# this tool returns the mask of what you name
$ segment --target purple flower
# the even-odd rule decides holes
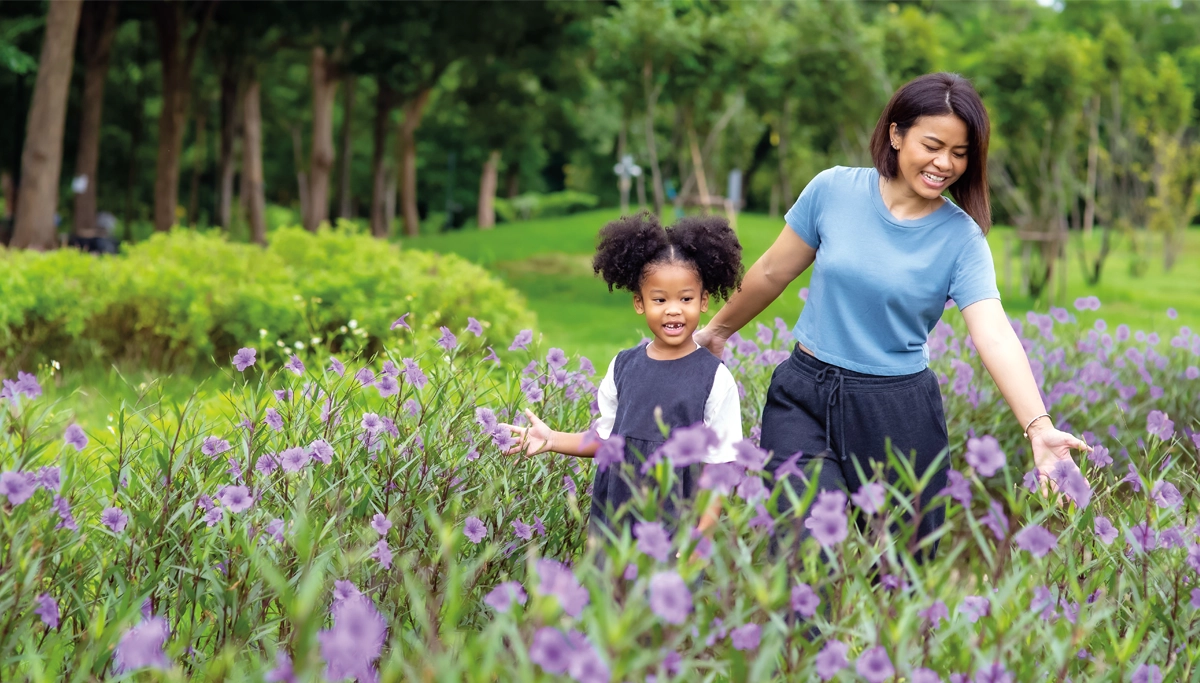
[[[18,377],[16,383],[5,380],[5,388],[9,390],[10,398],[15,399],[16,394],[23,394],[32,399],[38,398],[42,393],[42,389],[36,378],[33,374],[18,371]]]
[[[378,513],[373,516],[370,524],[372,528],[381,535],[386,535],[392,526],[392,524],[383,513]]]
[[[204,517],[207,527],[211,528],[220,523],[223,518],[223,510],[220,508],[214,508],[207,511]]]
[[[577,632],[572,631],[570,639],[574,641],[575,650],[568,666],[568,673],[572,679],[580,683],[608,683],[611,679],[611,672],[594,647],[587,643],[586,639],[574,637]]]
[[[997,661],[987,665],[977,671],[974,679],[974,683],[1012,683],[1012,676],[1000,662]]]
[[[483,333],[483,328],[480,322],[473,317],[468,317],[468,324],[466,328],[467,332],[473,333],[476,337],[480,337]]]
[[[1071,498],[1080,509],[1086,509],[1089,505],[1092,494],[1090,486],[1073,461],[1069,460],[1058,461],[1051,474],[1051,479],[1058,484],[1059,490]]]
[[[35,485],[48,491],[58,491],[61,486],[61,471],[59,467],[53,466],[42,466],[34,477],[34,481]]]
[[[340,360],[335,357],[330,357],[330,366],[329,370],[339,376],[344,376],[345,368],[344,364]]]
[[[838,510],[832,513],[821,514],[815,506],[814,510],[805,521],[804,526],[809,529],[812,535],[822,546],[829,547],[842,542],[848,534],[848,523],[844,511]]]
[[[768,454],[763,450],[757,446],[749,439],[743,439],[733,445],[735,457],[735,462],[750,471],[757,471],[762,470],[767,460]]]
[[[1183,497],[1175,486],[1166,480],[1162,480],[1155,483],[1151,491],[1151,497],[1159,508],[1177,509],[1183,503]]]
[[[398,328],[402,328],[411,332],[412,329],[405,319],[412,313],[407,311],[390,325],[390,331],[394,331]]]
[[[295,683],[295,676],[292,663],[290,657],[281,650],[276,652],[276,667],[271,670],[265,675],[264,680],[268,683]]]
[[[284,450],[279,457],[279,463],[284,472],[298,472],[310,463],[310,456],[304,448],[294,447]]]
[[[371,413],[364,413],[361,422],[361,428],[367,433],[371,435],[377,434],[384,429],[384,424],[382,420],[377,414]]]
[[[1156,665],[1141,664],[1135,669],[1131,679],[1132,683],[1162,683],[1163,677],[1160,668]]]
[[[815,659],[817,673],[823,681],[828,681],[839,671],[848,666],[849,662],[846,657],[850,646],[838,641],[828,641]]]
[[[60,612],[57,604],[49,594],[43,593],[36,598],[37,606],[32,612],[39,617],[48,629],[58,629],[60,618]]]
[[[935,671],[925,668],[917,668],[912,671],[910,679],[912,683],[942,683],[942,680]]]
[[[736,650],[743,651],[752,650],[756,649],[759,645],[761,637],[761,627],[755,623],[750,623],[734,629],[730,633],[730,637],[732,645]]]
[[[298,376],[303,375],[305,371],[305,367],[299,356],[292,354],[288,362],[283,367]]]
[[[546,595],[554,595],[558,600],[564,611],[569,615],[577,618],[590,599],[588,592],[580,584],[571,570],[557,561],[544,559],[536,562],[536,569],[541,580],[538,589],[539,593]]]
[[[392,554],[385,539],[380,539],[370,557],[376,560],[382,565],[384,569],[389,569],[393,558]]]
[[[448,327],[443,326],[439,328],[442,336],[438,339],[438,344],[447,351],[452,351],[456,348],[458,344],[456,336],[451,331]]]
[[[1037,492],[1040,486],[1039,481],[1040,474],[1038,470],[1034,469],[1025,474],[1023,480],[1023,486],[1031,493]]]
[[[404,375],[407,382],[418,389],[424,388],[428,381],[426,377],[414,359],[406,358],[401,360],[404,366]]]
[[[327,442],[321,439],[316,439],[309,446],[310,453],[312,458],[326,465],[331,464],[333,453],[333,449]]]
[[[940,491],[937,495],[945,495],[957,501],[964,506],[970,505],[972,499],[972,495],[969,482],[957,470],[949,470],[947,486]]]
[[[524,350],[528,350],[528,345],[532,342],[533,336],[532,330],[527,329],[519,331],[509,348],[510,351]]]
[[[1142,522],[1129,528],[1126,534],[1126,539],[1136,552],[1147,552],[1157,547],[1157,533],[1147,522]]]
[[[1096,516],[1094,523],[1094,532],[1104,545],[1109,545],[1116,539],[1119,533],[1116,528],[1107,517],[1101,516]]]
[[[500,360],[493,347],[489,346],[487,348],[489,352],[484,358],[483,360],[488,361],[492,361],[496,364],[499,365],[501,361]]]
[[[678,625],[685,622],[693,607],[692,595],[680,575],[673,571],[665,571],[654,574],[651,578],[649,584],[649,604],[653,612],[666,623]]]
[[[697,483],[700,488],[714,491],[722,495],[728,495],[732,489],[740,483],[744,476],[742,466],[733,461],[724,463],[714,463],[705,465]]]
[[[64,439],[67,445],[73,446],[76,450],[81,452],[88,445],[88,439],[82,428],[77,424],[73,424],[68,426],[65,432]]]
[[[275,408],[267,408],[265,414],[264,423],[274,431],[279,432],[283,427],[283,420]]]
[[[1139,473],[1133,463],[1127,463],[1128,474],[1117,483],[1122,483],[1129,482],[1135,493],[1141,491],[1141,481]]]
[[[56,494],[53,500],[53,507],[59,516],[60,520],[56,525],[55,530],[65,528],[72,531],[78,531],[78,526],[70,510],[69,502],[64,498]]]
[[[577,489],[575,481],[568,475],[564,475],[563,479],[564,489],[570,496],[575,496],[577,493]]]
[[[5,495],[12,506],[18,506],[28,500],[36,490],[36,481],[33,475],[18,471],[0,472],[0,495]]]
[[[532,540],[532,529],[529,525],[524,523],[519,519],[512,521],[513,530],[516,536],[524,540]]]
[[[275,470],[279,464],[273,454],[262,454],[256,462],[255,469],[264,474],[269,474]]]
[[[981,475],[985,477],[994,476],[997,471],[1006,464],[1006,458],[994,436],[984,436],[980,438],[968,438],[966,461]]]
[[[336,580],[333,595],[334,601],[337,602],[356,596],[361,595],[361,591],[349,580]]]
[[[1015,539],[1017,546],[1039,558],[1043,557],[1057,546],[1057,537],[1039,525],[1030,525],[1016,534]]]
[[[637,547],[639,551],[662,562],[666,562],[671,548],[671,542],[662,524],[655,522],[637,522],[633,529],[634,535],[638,540]]]
[[[171,666],[163,650],[169,634],[167,621],[161,617],[150,617],[130,629],[122,635],[114,651],[114,673],[121,674],[139,669],[147,668],[165,670]]]
[[[881,683],[895,674],[894,668],[885,650],[881,645],[865,650],[859,657],[856,664],[856,672],[870,683]]]
[[[232,362],[236,370],[243,372],[250,366],[255,364],[256,360],[256,349],[245,347],[240,349],[235,355]]]
[[[333,681],[340,681],[346,678],[356,678],[362,681],[376,681],[376,672],[371,663],[379,657],[387,635],[387,624],[370,599],[363,595],[354,595],[334,603],[331,609],[333,617],[333,628],[319,631],[318,636],[321,657],[326,661],[325,679]]]
[[[765,506],[761,502],[756,504],[756,516],[749,521],[748,528],[761,528],[770,530],[774,523],[772,516]]]
[[[531,661],[541,667],[547,674],[561,674],[567,671],[571,658],[573,648],[565,636],[557,629],[549,627],[542,627],[535,633],[529,649],[529,656]]]
[[[128,520],[128,516],[120,509],[116,507],[108,507],[101,512],[100,519],[101,523],[106,526],[114,533],[121,533],[126,527]]]
[[[522,605],[526,604],[527,595],[521,584],[515,581],[509,581],[500,584],[486,595],[483,601],[498,612],[508,612],[513,602]]]
[[[568,360],[563,350],[559,348],[551,348],[547,354],[546,360],[549,367],[551,368],[558,369],[564,367]]]
[[[359,382],[362,387],[371,386],[375,381],[375,376],[372,370],[369,368],[363,367],[355,375],[355,380]]]
[[[464,534],[472,543],[477,544],[487,535],[487,528],[479,518],[473,516],[466,518],[463,529]]]
[[[1100,467],[1104,467],[1112,464],[1113,460],[1110,456],[1108,448],[1100,444],[1095,444],[1092,451],[1088,455],[1089,460],[1094,464]]]
[[[881,483],[873,482],[862,485],[857,493],[851,495],[851,500],[860,508],[868,514],[876,514],[882,507],[885,501],[886,493],[885,487]]]
[[[229,451],[231,447],[227,441],[214,436],[206,437],[201,448],[201,452],[209,457],[214,458],[223,453]]]
[[[1164,441],[1170,440],[1174,434],[1174,424],[1164,412],[1155,410],[1150,412],[1147,418],[1147,430],[1150,435],[1157,437]]]
[[[990,602],[987,598],[979,596],[966,596],[960,604],[958,608],[958,612],[963,614],[969,622],[976,623],[979,618],[990,615]]]
[[[801,583],[792,588],[790,602],[791,609],[807,619],[811,619],[820,603],[820,599],[812,587],[805,583]]]
[[[945,603],[941,600],[936,600],[927,608],[918,612],[918,616],[922,617],[931,630],[937,629],[943,619],[949,619],[949,612]]]
[[[380,396],[386,398],[399,393],[400,389],[399,383],[394,377],[387,375],[382,375],[375,384]]]
[[[217,499],[233,513],[240,513],[248,509],[254,503],[254,498],[247,487],[238,485],[236,486],[226,486],[221,488],[218,493]]]
[[[701,422],[688,427],[677,428],[672,431],[668,440],[659,450],[656,455],[670,460],[674,467],[682,467],[702,463],[710,449],[719,445],[719,440],[715,432],[706,425]],[[643,465],[643,472],[648,471],[650,466],[657,461],[658,457],[652,457]]]
[[[602,440],[594,456],[594,460],[598,470],[602,472],[607,470],[611,466],[618,466],[624,462],[624,457],[625,453],[623,436],[614,434],[607,439]]]
[[[1200,588],[1196,588],[1191,591],[1191,596],[1190,604],[1192,608],[1200,610]]]

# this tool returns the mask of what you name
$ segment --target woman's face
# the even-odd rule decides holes
[[[968,161],[968,130],[964,121],[953,114],[919,117],[903,136],[898,132],[895,122],[891,127],[891,140],[893,148],[897,150],[899,175],[915,194],[927,199],[933,200],[939,197],[964,174]]]

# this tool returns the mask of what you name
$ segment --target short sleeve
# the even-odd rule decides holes
[[[706,463],[732,462],[735,458],[734,444],[742,440],[742,429],[739,392],[731,371],[722,363],[717,368],[712,387],[705,405],[704,420],[706,425],[716,433],[721,444],[708,453],[704,459]]]
[[[949,296],[961,310],[972,304],[985,299],[999,299],[1000,295],[997,285],[993,258],[986,239],[981,232],[975,234],[964,247],[956,260],[950,279]]]
[[[597,401],[599,408],[600,416],[594,424],[594,428],[599,438],[608,439],[611,434],[614,425],[618,402],[617,390],[615,385],[614,372],[616,357],[610,362],[606,374],[598,387]]]
[[[814,177],[804,189],[796,201],[785,215],[785,222],[813,249],[819,248],[821,239],[817,219],[822,201],[823,189],[827,183],[830,170],[826,170]]]

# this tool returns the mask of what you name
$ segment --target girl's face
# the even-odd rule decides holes
[[[899,175],[914,194],[929,200],[936,200],[963,175],[967,167],[968,157],[968,130],[964,121],[955,115],[920,116],[903,136],[898,133],[896,124],[892,123],[890,136],[893,147],[897,148]]]
[[[639,293],[634,295],[634,308],[640,314],[645,315],[647,323],[654,337],[652,356],[663,360],[683,357],[696,349],[691,337],[700,322],[700,314],[707,311],[708,298],[699,276],[691,266],[676,263],[651,264],[645,275]]]

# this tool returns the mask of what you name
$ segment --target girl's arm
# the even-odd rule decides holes
[[[508,429],[511,433],[519,438],[519,443],[506,453],[510,455],[524,451],[528,455],[536,455],[550,451],[578,457],[593,457],[599,445],[599,441],[594,434],[589,438],[588,432],[559,432],[551,429],[530,410],[526,409],[525,413],[530,422],[530,427],[522,427],[506,424],[499,425]]]
[[[1025,430],[1027,425],[1036,467],[1044,478],[1048,479],[1058,461],[1074,462],[1070,453],[1071,449],[1090,451],[1086,443],[1074,436],[1056,429],[1048,416],[1025,352],[1004,311],[1000,301],[996,299],[985,299],[967,306],[962,312],[969,333],[982,361],[1013,413],[1020,427]]]
[[[774,243],[752,266],[743,279],[741,287],[729,300],[705,327],[693,335],[697,343],[708,348],[715,356],[721,356],[727,339],[761,312],[782,293],[785,288],[814,262],[817,250],[810,246],[787,224]]]

